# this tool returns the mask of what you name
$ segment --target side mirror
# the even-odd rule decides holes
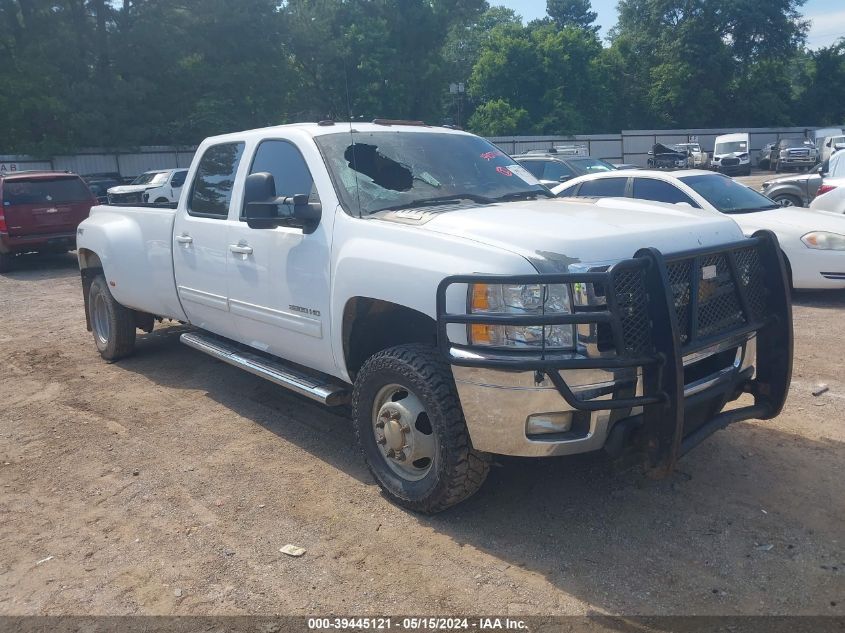
[[[572,176],[560,176],[558,180],[561,183],[566,182],[572,178]]]
[[[816,171],[819,175],[824,176],[825,174],[825,170],[823,166],[819,166]]]
[[[266,229],[281,226],[292,226],[302,228],[304,233],[313,233],[318,225],[321,217],[321,207],[320,202],[310,203],[308,194],[297,194],[287,197],[276,195],[276,189],[273,175],[267,172],[257,172],[246,177],[242,214],[242,218],[251,229]]]

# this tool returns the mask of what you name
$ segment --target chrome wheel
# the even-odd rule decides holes
[[[417,481],[423,479],[430,471],[434,465],[437,457],[436,441],[430,421],[423,405],[419,398],[408,389],[398,384],[390,384],[380,389],[374,401],[372,416],[373,431],[377,445],[385,462],[395,474],[409,481]]]
[[[795,201],[795,200],[790,197],[781,197],[774,201],[782,207],[791,207],[798,206]]]
[[[108,345],[110,332],[110,327],[108,315],[108,310],[105,299],[100,292],[94,298],[91,314],[92,318],[92,326],[99,343],[103,346]]]

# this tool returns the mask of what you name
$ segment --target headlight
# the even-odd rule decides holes
[[[809,248],[821,250],[845,250],[845,235],[827,232],[812,232],[805,235],[801,238],[802,242]]]
[[[558,314],[571,314],[572,310],[568,285],[559,284],[550,285],[542,284],[508,285],[474,284],[470,286],[468,312],[472,314],[529,315]],[[468,327],[469,344],[504,348],[541,349],[550,349],[572,349],[574,345],[574,325],[528,326],[473,324]]]
[[[779,152],[779,156],[783,158],[787,157],[788,155],[788,151],[786,150],[782,150]]]

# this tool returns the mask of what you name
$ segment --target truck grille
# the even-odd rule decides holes
[[[796,158],[801,157],[809,157],[809,149],[790,149],[787,156]]]
[[[687,347],[698,341],[725,334],[763,320],[766,314],[766,289],[759,255],[755,247],[746,247],[731,251],[675,260],[667,262],[667,274],[682,346]],[[651,326],[648,318],[644,270],[618,272],[613,279],[617,305],[620,314],[625,356],[648,352],[652,349]],[[740,290],[744,291],[747,304],[747,314],[743,307]],[[735,264],[735,275],[730,264],[731,256]]]
[[[740,161],[738,158],[723,158],[721,162],[723,166],[732,166],[739,165]]]

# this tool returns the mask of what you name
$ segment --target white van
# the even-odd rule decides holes
[[[828,160],[834,154],[841,150],[845,149],[845,134],[840,134],[838,135],[832,135],[825,138],[818,144],[820,160],[823,162]]]
[[[823,154],[823,146],[830,137],[845,135],[845,131],[841,128],[835,127],[830,127],[826,128],[822,128],[815,130],[811,133],[811,137],[818,151],[820,156]]]
[[[735,133],[718,136],[715,140],[713,157],[711,162],[712,168],[728,175],[751,175],[750,144],[749,133]]]

